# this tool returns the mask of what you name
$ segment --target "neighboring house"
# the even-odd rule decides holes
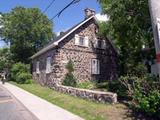
[[[73,73],[78,82],[82,82],[90,80],[104,81],[105,80],[112,80],[117,78],[117,57],[118,55],[116,50],[111,42],[107,39],[102,39],[97,36],[98,28],[97,21],[94,15],[95,15],[95,11],[87,8],[86,10],[85,8],[85,19],[81,22],[65,32],[61,33],[57,38],[31,57],[32,59],[32,65],[33,79],[37,80],[40,84],[45,85],[51,86],[55,83],[61,84],[64,78],[67,71],[65,67],[69,60],[73,60],[72,61],[74,65],[74,71]]]

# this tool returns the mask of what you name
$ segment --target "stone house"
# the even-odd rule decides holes
[[[73,60],[72,61],[74,65],[74,71],[73,73],[77,81],[78,82],[82,82],[90,80],[104,81],[105,80],[112,80],[117,78],[117,58],[118,54],[115,48],[109,39],[99,38],[97,34],[98,33],[98,29],[97,20],[95,17],[95,11],[87,8],[86,10],[85,8],[85,19],[65,32],[61,32],[60,35],[47,45],[31,57],[32,61],[32,69],[33,79],[37,81],[42,85],[53,86],[54,82],[55,83],[61,84],[64,78],[67,71],[65,67],[69,60]]]

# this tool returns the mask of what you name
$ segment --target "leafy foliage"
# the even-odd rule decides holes
[[[92,89],[96,86],[95,85],[93,82],[89,81],[84,81],[86,82],[78,83],[76,87],[86,89]]]
[[[148,115],[156,117],[160,119],[160,107],[159,109],[160,103],[160,87],[159,78],[158,78],[154,76],[149,75],[145,77],[141,80],[137,86],[135,91],[134,92],[133,96],[133,100],[132,104],[134,108],[140,111],[144,112]]]
[[[17,75],[16,82],[20,84],[24,84],[24,83],[28,84],[32,83],[32,79],[31,81],[32,75],[30,73],[22,72],[23,73],[18,73]]]
[[[150,53],[144,58],[141,55],[142,49],[142,45],[145,45],[149,47],[149,48],[153,47],[153,37],[152,32],[151,23],[148,5],[148,1],[146,0],[99,0],[103,10],[103,13],[108,15],[110,19],[107,23],[102,23],[102,25],[100,25],[100,35],[103,36],[111,38],[116,45],[119,49],[120,53],[120,58],[121,74],[128,74],[128,71],[133,69],[133,68],[137,66],[137,63],[142,62],[142,58],[144,59],[152,59],[154,55],[154,51]]]
[[[115,82],[113,83],[109,83],[113,86],[111,87],[110,87],[112,91],[117,92],[118,96],[124,97],[128,96],[128,98],[131,98],[131,105],[134,110],[140,111],[145,113],[150,116],[156,118],[154,117],[160,118],[160,108],[159,110],[160,102],[160,86],[159,79],[155,76],[149,74],[142,77],[129,76],[121,76],[116,83],[117,83],[115,87]],[[112,88],[116,87],[115,88],[115,89]]]
[[[0,51],[0,72],[4,71],[4,73],[5,71],[8,75],[13,62],[12,59],[12,55],[9,49],[10,48],[1,48]]]
[[[76,81],[73,74],[71,73],[67,73],[65,76],[65,77],[62,84],[68,86],[70,86],[75,87],[76,85]]]
[[[74,71],[74,66],[72,61],[70,60],[66,66],[66,68],[68,71],[66,74],[64,79],[62,83],[63,85],[75,87],[77,83],[75,78],[72,72]]]
[[[74,66],[72,61],[70,59],[67,65],[66,66],[67,71],[68,69],[68,73],[72,73],[74,70]]]
[[[3,38],[5,42],[10,43],[11,52],[13,53],[14,59],[16,62],[22,61],[20,62],[28,63],[29,59],[29,57],[33,55],[36,51],[46,44],[49,40],[51,40],[53,34],[52,33],[52,24],[49,20],[46,15],[42,14],[40,10],[37,8],[31,8],[17,7],[13,9],[12,10],[11,12],[2,14],[3,28],[0,34],[0,38],[1,36]]]
[[[32,83],[32,76],[29,72],[30,66],[19,62],[20,63],[13,64],[11,71],[11,79],[17,82],[18,83],[22,84],[26,83],[27,84]]]
[[[133,68],[130,70],[128,70],[128,74],[139,77],[143,77],[148,73],[147,68],[143,63],[139,62],[140,63],[136,63],[138,64]]]
[[[11,69],[11,76],[12,80],[15,80],[16,82],[17,75],[20,73],[25,73],[29,71],[29,65],[26,65],[20,62],[18,63],[13,64],[12,68]]]

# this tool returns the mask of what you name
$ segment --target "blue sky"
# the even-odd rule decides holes
[[[71,6],[64,11],[58,19],[57,17],[52,21],[54,22],[53,31],[57,33],[61,31],[64,31],[84,19],[84,9],[88,7],[89,8],[93,9],[97,12],[95,13],[99,13],[101,12],[101,8],[99,4],[98,5],[97,0],[80,0],[80,2],[76,4]],[[43,11],[49,4],[52,0],[1,0],[0,7],[0,12],[5,13],[11,11],[11,9],[17,6],[22,6],[30,8],[31,7],[37,7],[41,10]],[[63,8],[69,3],[73,0],[55,0],[55,1],[51,7],[45,13],[48,17],[50,19],[58,12]],[[5,45],[3,43],[3,42],[0,41],[0,47]]]

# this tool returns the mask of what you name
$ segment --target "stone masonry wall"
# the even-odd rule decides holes
[[[58,78],[56,72],[57,74],[57,68],[59,67],[56,62],[57,61],[55,61],[58,55],[58,49],[54,48],[56,49],[53,49],[38,57],[32,61],[33,69],[33,79],[35,80],[42,85],[52,86],[53,83],[58,83]],[[46,73],[46,61],[47,57],[51,57],[52,58],[52,62],[51,64],[52,68],[52,72],[50,73]],[[36,62],[39,61],[40,63],[40,72],[38,75],[36,72]]]
[[[59,44],[59,56],[56,58],[59,63],[59,68],[60,66],[61,70],[59,70],[60,77],[61,82],[63,80],[66,72],[65,67],[65,66],[69,60],[72,60],[74,64],[74,73],[73,73],[78,82],[82,82],[90,80],[104,81],[105,80],[112,80],[117,78],[117,54],[111,45],[107,40],[106,43],[106,49],[100,49],[94,48],[94,45],[96,41],[97,35],[95,31],[96,31],[97,27],[94,20],[91,20],[85,24],[78,29],[69,36]],[[84,36],[82,37],[88,36],[89,40],[89,47],[79,46],[75,45],[75,41],[74,37],[76,33],[77,34],[80,36]],[[98,59],[100,62],[100,74],[98,75],[92,75],[91,70],[91,60],[93,59]]]
[[[78,82],[81,82],[89,80],[96,80],[101,81],[108,80],[112,80],[117,78],[117,54],[110,43],[107,40],[107,46],[105,50],[103,49],[98,49],[94,48],[95,39],[97,36],[95,30],[96,32],[97,27],[94,20],[93,19],[88,22],[82,26],[66,38],[61,42],[60,42],[58,46],[41,55],[37,57],[33,60],[33,79],[37,80],[41,85],[53,86],[54,83],[61,84],[62,80],[63,80],[66,73],[65,65],[66,65],[69,60],[72,60],[74,64],[74,69],[75,69],[74,73],[73,73],[76,78]],[[75,34],[77,34],[81,36],[88,36],[89,38],[89,47],[78,46],[74,44],[74,38]],[[95,58],[99,60],[100,62],[100,74],[98,75],[92,75],[91,72],[91,59],[92,59]],[[46,67],[46,60],[50,55],[52,58],[52,72],[48,74],[47,75],[45,71]],[[36,74],[36,62],[40,60],[40,74]]]
[[[62,93],[66,93],[71,95],[74,96],[89,100],[98,102],[103,103],[109,103],[113,104],[117,103],[117,94],[109,92],[91,91],[93,90],[82,89],[70,87],[56,84],[56,86],[55,84],[53,88],[52,86],[53,89]]]

